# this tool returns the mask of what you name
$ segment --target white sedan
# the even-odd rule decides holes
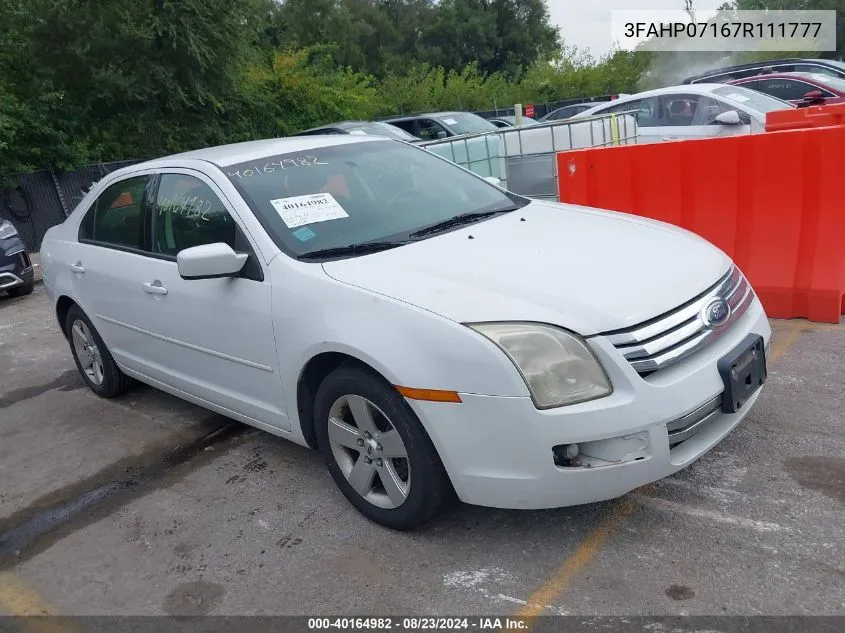
[[[467,503],[507,508],[549,508],[610,499],[684,468],[718,443],[750,410],[766,377],[765,352],[771,333],[763,308],[744,277],[724,253],[697,236],[669,225],[613,212],[532,200],[508,192],[435,155],[399,141],[354,135],[259,141],[207,149],[138,164],[110,174],[97,183],[63,224],[49,230],[41,246],[45,285],[80,372],[90,389],[102,397],[117,397],[135,379],[271,433],[320,450],[339,489],[366,517],[395,529],[410,529],[430,519],[453,494]]]
[[[625,96],[610,102],[606,102],[577,114],[572,119],[618,113],[631,113],[638,119],[638,142],[653,142],[733,135],[764,131],[766,114],[771,111],[794,108],[792,104],[750,89],[724,84],[695,84],[658,89]]]

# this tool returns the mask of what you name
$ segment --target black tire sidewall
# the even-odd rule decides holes
[[[388,383],[375,373],[353,366],[344,366],[331,373],[318,388],[315,400],[315,416],[316,432],[321,453],[333,478],[343,494],[360,512],[370,519],[391,529],[406,530],[417,528],[432,518],[442,507],[450,489],[447,476],[434,446],[416,415],[401,395]],[[411,476],[410,492],[405,502],[396,509],[385,509],[374,505],[360,496],[347,481],[333,455],[328,438],[328,423],[330,406],[343,395],[359,395],[371,401],[387,416],[401,437],[408,453]]]
[[[66,317],[65,327],[73,358],[80,373],[87,386],[96,394],[103,397],[110,398],[120,394],[125,390],[127,380],[118,367],[95,327],[85,313],[77,306],[71,306]],[[97,385],[92,382],[85,372],[78,357],[72,337],[72,325],[77,320],[83,321],[87,326],[97,345],[103,365],[104,380],[101,384]]]

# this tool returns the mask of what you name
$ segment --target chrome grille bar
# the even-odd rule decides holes
[[[639,374],[649,374],[678,362],[714,341],[745,313],[754,298],[753,290],[737,267],[733,267],[707,291],[677,309],[633,327],[604,334],[607,338],[623,355]],[[700,316],[705,307],[715,298],[723,298],[731,308],[730,317],[726,323],[715,329],[709,329]]]

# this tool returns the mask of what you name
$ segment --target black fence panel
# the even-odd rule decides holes
[[[102,177],[115,170],[139,161],[121,161],[123,162],[92,165],[70,172],[60,173],[52,173],[46,170],[12,176],[2,180],[8,184],[0,185],[0,218],[10,220],[15,226],[28,250],[34,252],[38,251],[46,231],[53,226],[60,224],[82,199],[85,190]]]
[[[108,174],[121,168],[137,163],[139,161],[122,161],[112,163],[91,165],[71,172],[67,172],[56,175],[60,188],[64,195],[68,210],[72,211],[79,203],[84,196],[86,191],[95,183]]]

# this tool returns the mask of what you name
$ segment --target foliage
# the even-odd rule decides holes
[[[216,0],[116,0],[94,3],[84,0],[3,0],[0,4],[0,175],[45,167],[68,168],[91,162],[146,158],[200,147],[249,139],[289,135],[306,128],[344,119],[366,119],[403,112],[452,109],[483,110],[625,92],[668,83],[693,73],[695,64],[717,65],[718,59],[616,50],[599,59],[560,41],[557,29],[550,25],[546,0]],[[739,8],[781,5],[845,8],[845,0],[735,0]]]

